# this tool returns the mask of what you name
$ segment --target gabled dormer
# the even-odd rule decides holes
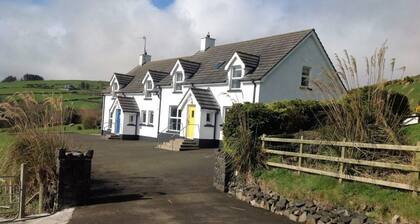
[[[134,77],[130,75],[122,74],[118,73],[114,73],[113,77],[111,78],[110,85],[112,94],[114,95],[130,83]]]
[[[164,78],[169,75],[168,73],[164,72],[156,71],[152,70],[148,70],[145,76],[142,81],[143,88],[143,92],[145,96],[145,99],[151,99],[152,97],[152,93],[156,93],[157,92],[157,88],[156,88],[159,82]]]
[[[246,53],[238,51],[236,51],[226,65],[224,69],[227,71],[227,78],[230,90],[240,90],[241,88],[241,81],[245,75],[252,73],[257,67],[259,63],[259,56]]]
[[[172,78],[172,84],[174,93],[182,93],[182,86],[185,80],[186,80],[193,75],[198,71],[200,67],[200,63],[195,62],[186,60],[184,59],[178,59],[173,68],[170,74]]]

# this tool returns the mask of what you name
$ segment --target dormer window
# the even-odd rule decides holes
[[[182,72],[176,72],[174,76],[174,91],[177,92],[181,92],[182,90],[183,75]]]
[[[152,93],[153,85],[151,80],[147,80],[145,86],[145,98],[150,98],[152,97]]]
[[[112,93],[115,97],[115,93],[118,89],[118,84],[115,82],[114,82],[111,87]]]
[[[230,85],[230,89],[240,89],[241,87],[241,83],[240,79],[242,78],[242,70],[241,66],[233,66],[231,69]]]

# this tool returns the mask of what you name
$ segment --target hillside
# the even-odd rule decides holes
[[[101,81],[66,80],[47,80],[43,81],[21,81],[0,83],[0,101],[4,100],[7,97],[17,93],[31,92],[40,98],[54,94],[55,96],[59,96],[63,98],[65,105],[72,106],[79,109],[100,109],[102,101],[101,98],[101,92],[108,83],[109,82]]]
[[[418,76],[407,77],[403,79],[390,81],[387,84],[386,88],[389,90],[397,91],[398,92],[405,95],[409,98],[410,105],[412,110],[414,111],[416,106],[420,104],[420,75],[416,75]]]

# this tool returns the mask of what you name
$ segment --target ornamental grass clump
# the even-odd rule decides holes
[[[19,173],[20,164],[25,163],[27,172],[26,177],[27,193],[28,197],[38,193],[42,206],[40,210],[48,210],[52,208],[54,203],[57,182],[56,167],[56,151],[61,148],[67,148],[68,144],[63,131],[63,125],[65,116],[64,112],[62,99],[53,97],[48,97],[41,101],[36,100],[34,94],[16,94],[0,104],[0,119],[6,121],[10,124],[10,132],[15,136],[13,144],[4,151],[5,159],[1,167],[2,173],[15,174]]]

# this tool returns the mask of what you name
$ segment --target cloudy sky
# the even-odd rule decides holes
[[[397,67],[407,66],[406,74],[420,74],[420,1],[416,0],[393,1],[377,0],[344,1],[330,0],[292,0],[288,1],[272,0],[152,0],[0,0],[0,78],[10,75],[20,76],[25,73],[40,74],[49,79],[77,79],[108,80],[114,72],[127,72],[138,63],[138,56],[142,51],[142,43],[141,36],[147,36],[147,48],[153,60],[194,54],[199,48],[199,39],[208,32],[217,39],[216,44],[233,42],[309,28],[315,28],[330,57],[347,49],[361,61],[385,41],[389,47],[387,58],[396,58]]]

